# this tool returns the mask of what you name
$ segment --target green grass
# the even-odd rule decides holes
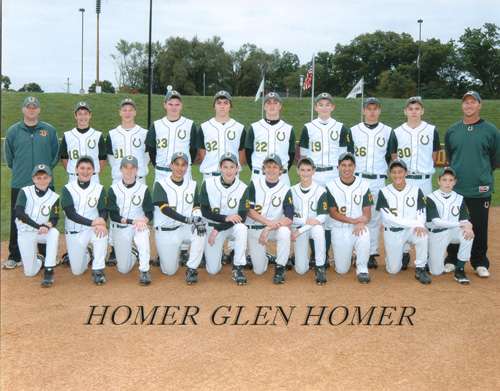
[[[147,95],[109,94],[90,94],[83,97],[76,94],[50,93],[32,94],[39,99],[42,108],[40,119],[54,126],[61,138],[64,131],[71,129],[75,126],[73,111],[76,104],[83,99],[92,107],[91,126],[103,132],[106,138],[108,132],[121,122],[118,114],[120,101],[127,97],[133,98],[138,107],[137,124],[147,128]],[[463,117],[459,99],[449,100],[425,100],[425,120],[436,125],[443,142],[445,129]],[[293,125],[298,138],[304,124],[310,120],[310,98],[283,98],[283,106],[280,118]],[[21,105],[27,94],[14,92],[2,93],[1,105],[2,139],[9,127],[22,119]],[[197,126],[214,116],[212,97],[193,97],[187,96],[183,98],[184,104],[183,115],[194,120]],[[248,128],[251,123],[261,118],[261,101],[256,102],[250,97],[234,97],[231,116]],[[10,212],[10,170],[6,168],[3,158],[1,164],[1,240],[8,239]],[[334,98],[336,106],[333,117],[350,127],[360,122],[360,99],[347,99],[338,97]],[[393,128],[406,121],[403,112],[405,99],[382,99],[382,113],[380,120]],[[500,127],[500,100],[484,101],[481,116]],[[163,104],[164,96],[153,96],[151,119],[155,120],[165,115]],[[60,164],[54,171],[56,191],[60,192],[62,187],[67,181],[67,176]],[[109,164],[101,175],[101,182],[107,190],[111,184]],[[251,175],[246,165],[240,179],[247,182]],[[493,194],[492,205],[500,206],[500,194]],[[293,168],[290,174],[292,184],[299,182],[296,172]],[[193,172],[194,178],[201,182],[198,165],[194,166]],[[495,173],[495,183],[500,183],[500,175],[498,169]],[[151,188],[155,173],[150,173],[148,183]],[[64,224],[62,219],[58,225],[61,230]]]

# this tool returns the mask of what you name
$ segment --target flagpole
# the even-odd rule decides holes
[[[314,97],[314,88],[315,70],[315,54],[313,51],[313,58],[312,62],[313,66],[312,79],[312,83],[311,102],[311,121],[313,121],[313,115]]]
[[[265,89],[265,76],[263,76],[263,89],[262,93],[261,108],[261,119],[263,119],[263,114],[264,110],[263,107],[264,103]]]
[[[362,77],[361,89],[362,93],[361,106],[361,121],[359,122],[363,122],[363,109],[364,93],[364,77]]]

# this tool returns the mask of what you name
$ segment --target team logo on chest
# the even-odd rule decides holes
[[[361,196],[356,194],[355,194],[353,198],[353,202],[357,205],[359,205],[361,202]]]
[[[451,209],[451,214],[454,216],[458,216],[460,211],[460,208],[457,206],[452,206]],[[456,208],[456,213],[455,211]]]
[[[422,135],[420,140],[421,144],[425,145],[429,144],[430,139],[428,135]],[[426,140],[428,141],[424,142],[424,138],[428,139]]]
[[[237,205],[237,199],[235,198],[229,198],[227,204],[230,209],[234,209]]]
[[[331,131],[330,134],[330,138],[334,141],[338,140],[339,136],[339,134],[338,130],[336,131],[335,132],[335,137],[332,135],[334,135],[334,131]]]
[[[384,137],[380,138],[382,137],[378,137],[376,142],[379,147],[383,147],[385,144],[386,143],[386,139]],[[382,142],[379,141],[382,140]]]
[[[50,214],[51,208],[49,206],[43,205],[40,212],[41,214],[41,215],[45,216],[49,216]],[[44,212],[46,208],[47,212]]]
[[[47,130],[40,130],[39,134],[44,137],[47,136],[48,132]]]
[[[281,205],[281,197],[275,196],[273,197],[271,202],[274,207],[277,207]]]
[[[131,203],[135,206],[137,206],[141,204],[141,196],[139,195],[133,195],[131,199]],[[134,200],[138,199],[137,200],[137,201]]]
[[[132,143],[133,146],[137,148],[141,146],[141,139],[133,138]]]
[[[87,141],[87,144],[88,148],[93,149],[96,147],[96,141],[92,139],[91,139]]]
[[[194,200],[194,195],[192,194],[186,194],[184,200],[185,198],[185,202],[189,204],[192,204]]]
[[[286,136],[285,133],[286,132],[281,132],[277,131],[276,136],[277,140],[282,141],[284,141]],[[282,136],[279,135],[281,134]]]
[[[87,201],[87,205],[91,208],[97,207],[96,206],[98,202],[97,198],[95,197],[89,197]]]
[[[236,132],[233,130],[234,131],[228,130],[226,135],[229,140],[234,140],[236,135]]]
[[[314,200],[313,202],[312,200],[310,204],[310,209],[315,212],[317,211],[317,207],[315,204]],[[315,209],[315,205],[316,207],[316,208]]]
[[[415,198],[413,197],[407,197],[406,200],[406,205],[409,207],[413,207],[415,204]],[[410,201],[411,199],[411,203]]]
[[[177,134],[178,138],[181,139],[185,139],[186,135],[186,130],[182,129],[180,129]]]

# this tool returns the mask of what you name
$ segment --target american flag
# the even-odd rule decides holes
[[[303,90],[306,90],[311,87],[313,71],[313,60],[312,58],[311,63],[309,69],[307,73],[305,81],[304,80]]]

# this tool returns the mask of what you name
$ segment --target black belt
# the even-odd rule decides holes
[[[430,175],[419,175],[421,174],[416,175],[410,174],[412,175],[407,175],[406,179],[416,179],[414,180],[423,179],[428,179],[432,176]]]
[[[114,223],[112,223],[111,226],[113,228],[127,228],[128,226],[129,225],[125,225]]]
[[[334,168],[332,167],[317,167],[316,170],[318,172],[320,172],[333,171]]]
[[[398,232],[400,232],[404,230],[404,228],[384,228],[385,231]]]
[[[68,175],[78,176],[78,174],[76,173],[68,173]],[[97,173],[92,174],[95,175],[97,175]]]
[[[429,229],[429,232],[436,233],[442,232],[447,230],[447,228],[443,228],[441,229]]]
[[[163,167],[157,166],[155,168],[160,171],[172,172],[171,168],[167,167]]]
[[[167,231],[167,232],[176,230],[181,227],[179,226],[170,228],[160,227],[156,227],[155,229],[158,231]]]
[[[265,225],[247,225],[247,228],[250,229],[254,229],[256,230],[263,229],[267,226]]]
[[[387,177],[387,175],[377,175],[375,174],[371,175],[369,174],[355,173],[356,176],[361,176],[362,178],[369,179],[377,179],[381,178],[386,179]]]
[[[65,231],[66,234],[79,234],[81,232],[83,231],[77,231],[79,232],[75,231]]]
[[[223,175],[219,172],[214,172],[205,174],[205,175],[218,176],[216,177]]]

